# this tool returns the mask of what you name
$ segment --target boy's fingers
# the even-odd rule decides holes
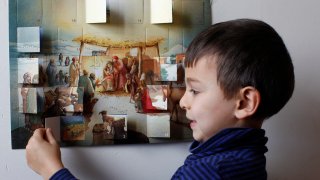
[[[56,144],[56,141],[52,133],[52,131],[49,127],[46,131],[46,135],[47,139],[50,144]]]
[[[29,140],[27,145],[26,148],[27,149],[32,149],[32,147],[33,147],[40,142],[44,141],[44,139],[45,129],[43,128],[38,128],[40,129],[36,129],[33,134]]]
[[[43,139],[44,138],[45,130],[44,128],[39,128],[35,130],[33,134],[33,137],[39,138]]]

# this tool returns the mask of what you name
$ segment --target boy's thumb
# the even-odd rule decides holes
[[[55,138],[54,137],[51,129],[49,127],[46,131],[46,135],[47,139],[50,144],[54,144],[57,143]]]

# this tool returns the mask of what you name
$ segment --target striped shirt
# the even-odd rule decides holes
[[[267,137],[265,137],[265,131],[261,129],[239,128],[232,128],[223,130],[202,144],[196,141],[191,144],[190,151],[192,154],[188,156],[184,163],[175,173],[171,179],[192,180],[204,179],[217,180],[223,179],[224,180],[267,180],[267,175],[265,167],[266,161],[264,154],[267,150],[265,145],[267,141]],[[76,178],[65,168],[55,173],[49,180],[75,180]]]
[[[51,180],[77,180],[77,178],[73,176],[69,170],[65,168],[61,169],[54,174],[50,179]]]
[[[266,159],[264,155],[267,151],[266,144],[267,140],[264,129],[240,128],[232,128],[223,130],[205,142],[201,144],[195,140],[191,145],[190,150],[191,154],[186,159],[183,166],[178,169],[172,177],[172,179],[191,180],[203,179],[218,180],[222,179],[225,180],[263,180],[267,179],[266,167]]]

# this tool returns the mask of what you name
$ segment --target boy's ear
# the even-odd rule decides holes
[[[255,88],[251,86],[248,86],[241,89],[238,95],[235,113],[236,118],[239,119],[246,119],[246,118],[251,116],[256,112],[261,100],[259,91]]]

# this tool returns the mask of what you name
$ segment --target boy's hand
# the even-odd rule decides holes
[[[33,136],[30,138],[28,143],[26,147],[26,157],[28,166],[33,170],[40,175],[45,179],[49,179],[53,174],[64,167],[61,160],[61,154],[60,149],[58,144],[53,136],[51,129],[47,129],[41,128],[36,130],[35,129]]]

